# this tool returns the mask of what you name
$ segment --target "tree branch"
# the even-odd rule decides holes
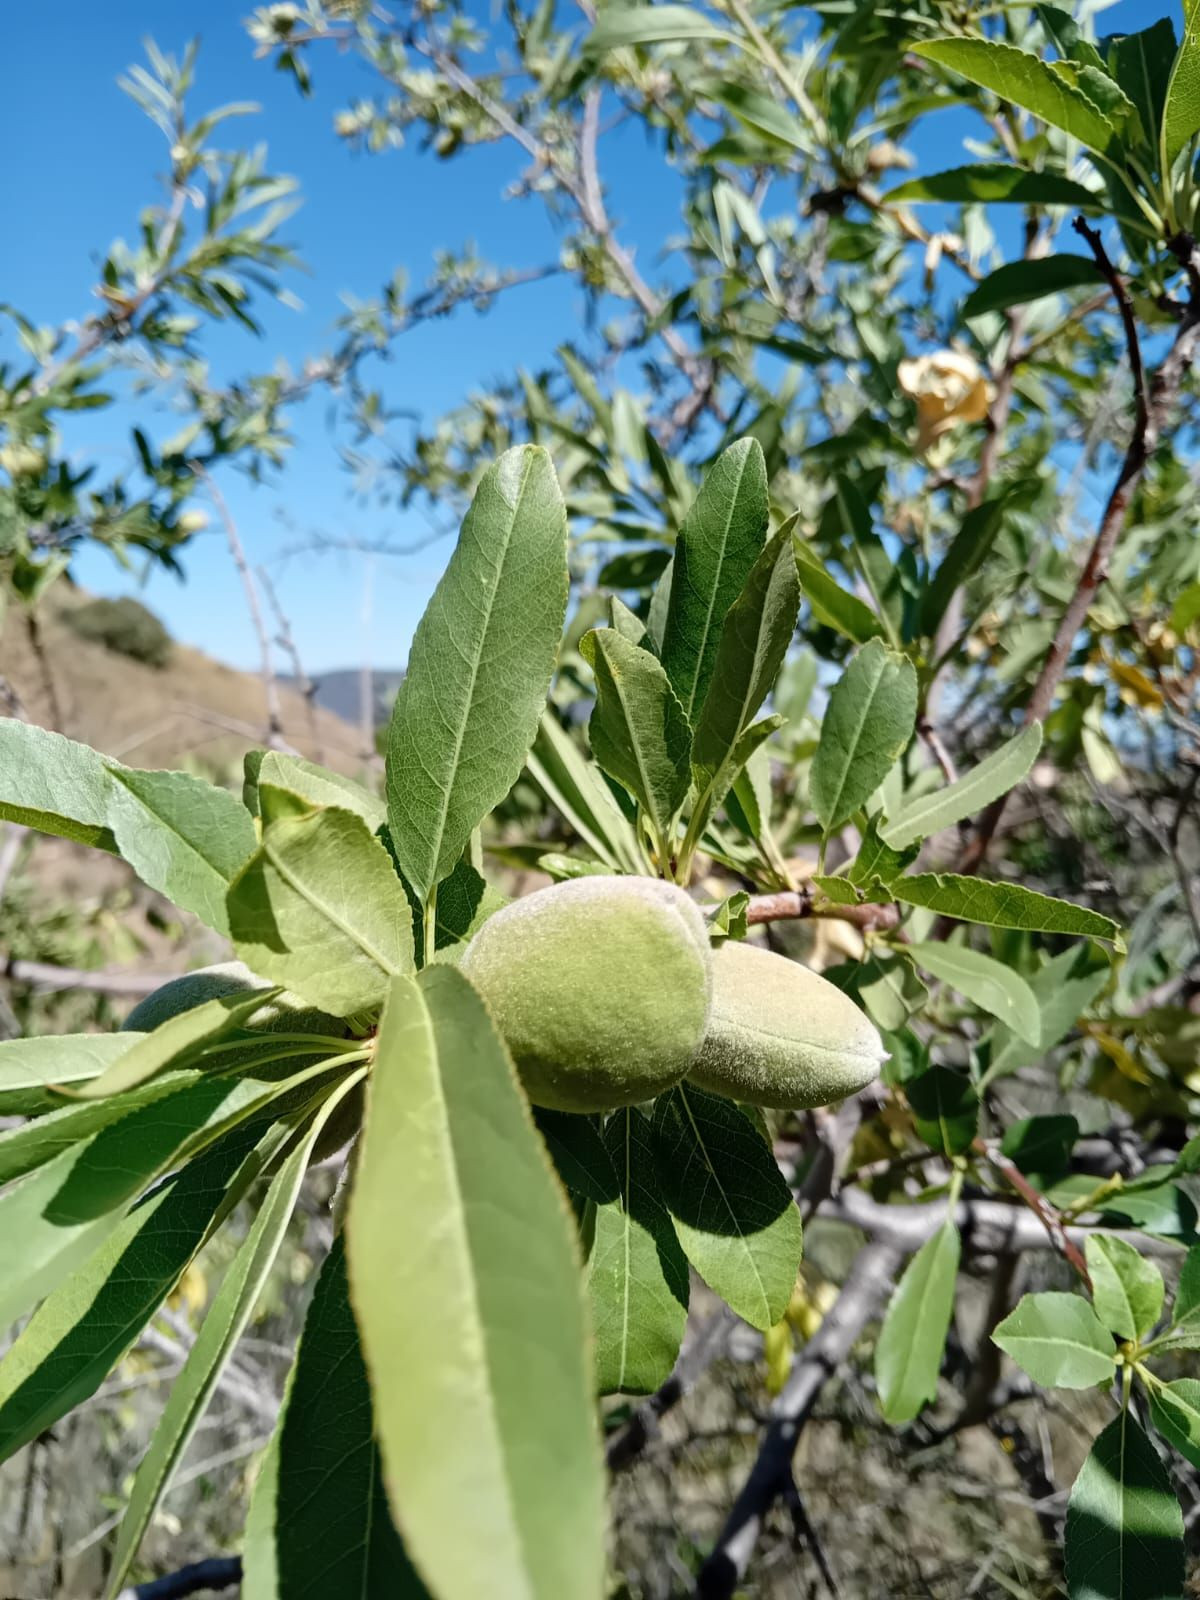
[[[751,896],[746,914],[748,924],[755,925],[784,920],[801,920],[818,917],[845,921],[863,930],[891,931],[899,924],[899,908],[893,904],[877,904],[845,905],[829,902],[816,906],[811,889],[803,889]]]

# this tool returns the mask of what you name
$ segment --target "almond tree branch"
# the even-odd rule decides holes
[[[863,930],[890,931],[896,928],[900,919],[899,908],[894,904],[875,904],[843,905],[830,902],[816,905],[811,888],[805,887],[794,891],[787,891],[751,896],[746,914],[748,924],[755,925],[784,920],[800,920],[816,917],[845,921]]]

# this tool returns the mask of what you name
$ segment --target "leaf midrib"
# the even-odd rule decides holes
[[[684,1107],[696,1141],[710,1175],[719,1192],[727,1213],[736,1230],[737,1236],[742,1245],[761,1298],[764,1319],[770,1316],[770,1300],[753,1252],[745,1245],[746,1236],[741,1226],[735,1210],[722,1183],[709,1153],[684,1087],[680,1084],[678,1093]]]
[[[714,580],[710,587],[704,625],[701,636],[700,645],[695,658],[693,674],[684,710],[689,722],[693,724],[697,689],[712,627],[712,618],[720,583],[728,556],[729,537],[733,519],[740,497],[742,485],[751,456],[748,451],[742,459],[721,534],[719,552]]]
[[[264,834],[263,855],[289,888],[314,909],[324,916],[371,960],[387,976],[400,976],[400,969],[392,965],[368,940],[314,893],[311,889],[286,866],[274,851]]]
[[[886,653],[880,663],[879,669],[860,714],[851,745],[846,747],[845,758],[836,794],[836,803],[830,807],[830,820],[826,828],[826,832],[837,826],[842,799],[853,763],[853,756],[861,740],[862,733],[883,682],[888,663]]]

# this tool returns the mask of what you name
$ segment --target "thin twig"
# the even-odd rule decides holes
[[[898,925],[900,915],[898,906],[869,903],[858,905],[846,905],[829,902],[817,905],[809,888],[750,896],[746,914],[748,924],[755,925],[778,921],[806,919],[816,917],[845,921],[863,930],[890,931]]]
[[[279,751],[287,747],[284,738],[277,684],[273,668],[270,639],[264,622],[257,589],[234,519],[222,494],[206,468],[198,462],[192,461],[189,466],[195,477],[204,485],[224,527],[230,552],[241,579],[253,628],[258,641],[260,653],[260,675],[263,683],[266,703],[267,725],[265,739],[268,748]]]
[[[258,576],[276,623],[278,643],[291,660],[296,686],[305,703],[312,759],[322,764],[325,760],[320,734],[315,701],[317,687],[305,671],[288,618],[281,605],[273,584],[265,567],[259,565]]]
[[[1071,1238],[1063,1219],[1055,1209],[1028,1181],[1016,1166],[994,1146],[977,1137],[971,1147],[992,1165],[1014,1189],[1044,1227],[1051,1240],[1090,1291],[1091,1281],[1084,1255]]]

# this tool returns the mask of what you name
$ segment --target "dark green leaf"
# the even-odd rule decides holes
[[[1079,1123],[1073,1115],[1042,1115],[1019,1120],[1010,1125],[1001,1142],[1001,1150],[1023,1174],[1035,1180],[1044,1187],[1060,1176],[1067,1168],[1071,1151],[1080,1136]]]
[[[619,1191],[616,1172],[597,1120],[591,1116],[572,1114],[538,1107],[534,1109],[534,1118],[561,1181],[569,1191],[598,1205],[608,1204],[617,1199]]]
[[[965,1074],[947,1067],[936,1065],[905,1082],[905,1092],[913,1111],[917,1133],[932,1149],[946,1156],[958,1155],[969,1148],[978,1131],[979,1103],[975,1089]]]
[[[794,1287],[802,1252],[801,1217],[771,1150],[749,1118],[732,1102],[683,1083],[656,1100],[652,1128],[661,1188],[683,1250],[701,1277],[744,1320],[764,1332],[781,1319]]]
[[[1068,206],[1074,209],[1095,210],[1103,207],[1102,197],[1067,178],[1053,172],[1032,172],[1004,163],[980,163],[908,180],[883,196],[885,203],[917,203],[925,201],[962,204],[1008,202],[1017,204]]]
[[[1051,256],[1011,262],[996,269],[975,288],[962,304],[963,318],[973,318],[1037,300],[1050,295],[1086,286],[1094,288],[1104,283],[1103,276],[1092,257],[1066,253]]]
[[[816,554],[803,538],[795,536],[794,545],[804,595],[817,621],[836,630],[855,643],[864,643],[873,638],[885,638],[887,630],[882,620],[857,596],[841,587],[828,573]]]
[[[1065,1540],[1069,1600],[1179,1600],[1184,1582],[1184,1520],[1166,1472],[1151,1442],[1127,1408],[1099,1435],[1074,1484],[1068,1506]]]
[[[1136,108],[1145,139],[1156,157],[1172,69],[1176,54],[1176,40],[1174,27],[1170,17],[1164,17],[1140,32],[1116,36],[1110,47],[1115,79]]]
[[[600,1393],[652,1393],[672,1373],[686,1324],[689,1290],[688,1265],[659,1191],[649,1120],[637,1108],[622,1108],[610,1117],[603,1137],[618,1178],[620,1199],[598,1207],[588,1278],[595,1346],[596,1384]]]

